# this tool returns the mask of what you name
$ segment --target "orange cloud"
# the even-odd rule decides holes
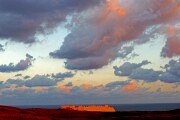
[[[118,16],[125,16],[126,14],[126,12],[124,8],[120,5],[118,0],[108,0],[107,3],[107,9],[112,12],[116,13]]]
[[[35,87],[31,89],[35,90],[38,94],[38,92],[42,92],[40,93],[48,91],[48,87]]]
[[[103,90],[104,86],[103,85],[99,85],[95,87],[97,88],[95,89],[99,90]]]
[[[126,91],[134,91],[136,89],[137,85],[135,82],[131,82],[131,83],[121,88],[121,90]]]
[[[93,86],[89,84],[84,84],[83,83],[82,88],[87,89],[87,90],[92,88]]]
[[[121,17],[126,15],[126,11],[120,4],[118,0],[107,0],[107,1],[103,9],[100,11],[98,16],[97,17],[97,24],[104,23],[106,24],[107,20],[108,20],[110,15],[113,13],[116,13],[114,14]],[[106,38],[107,37],[103,38],[106,39]]]
[[[169,35],[170,34],[174,34],[172,35],[176,34],[176,28],[174,27],[169,27],[167,31]]]
[[[72,91],[73,86],[60,86],[56,89],[58,89],[66,93],[70,91],[71,89]]]

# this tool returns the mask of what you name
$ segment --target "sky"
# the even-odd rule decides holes
[[[5,105],[49,105],[72,104],[123,104],[146,103],[180,103],[180,11],[180,0],[43,0],[39,1],[35,0],[0,0],[0,104]]]

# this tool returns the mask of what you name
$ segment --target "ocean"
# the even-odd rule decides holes
[[[115,108],[117,112],[118,111],[165,111],[177,109],[180,109],[180,103],[158,103],[154,104],[108,104],[111,106]],[[61,105],[23,105],[19,106],[15,106],[15,107],[22,108],[43,108],[56,109],[60,108]],[[102,104],[97,104],[100,105]]]

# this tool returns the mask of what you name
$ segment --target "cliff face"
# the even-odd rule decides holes
[[[109,106],[110,105],[98,106],[75,106],[71,105],[73,106],[61,106],[61,109],[75,110],[78,111],[87,111],[102,112],[115,112],[115,109],[114,108]]]

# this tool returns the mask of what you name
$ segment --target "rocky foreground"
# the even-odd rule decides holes
[[[89,112],[77,111],[58,109],[42,109],[38,108],[34,109],[21,109],[13,107],[1,106],[0,107],[0,120],[65,120],[69,119],[78,120],[115,120],[113,119],[122,120],[146,120],[162,119],[166,120],[167,119],[171,120],[178,119],[180,120],[180,109],[176,110],[160,112],[161,111],[147,112],[123,112],[116,112],[112,113],[104,112]]]

